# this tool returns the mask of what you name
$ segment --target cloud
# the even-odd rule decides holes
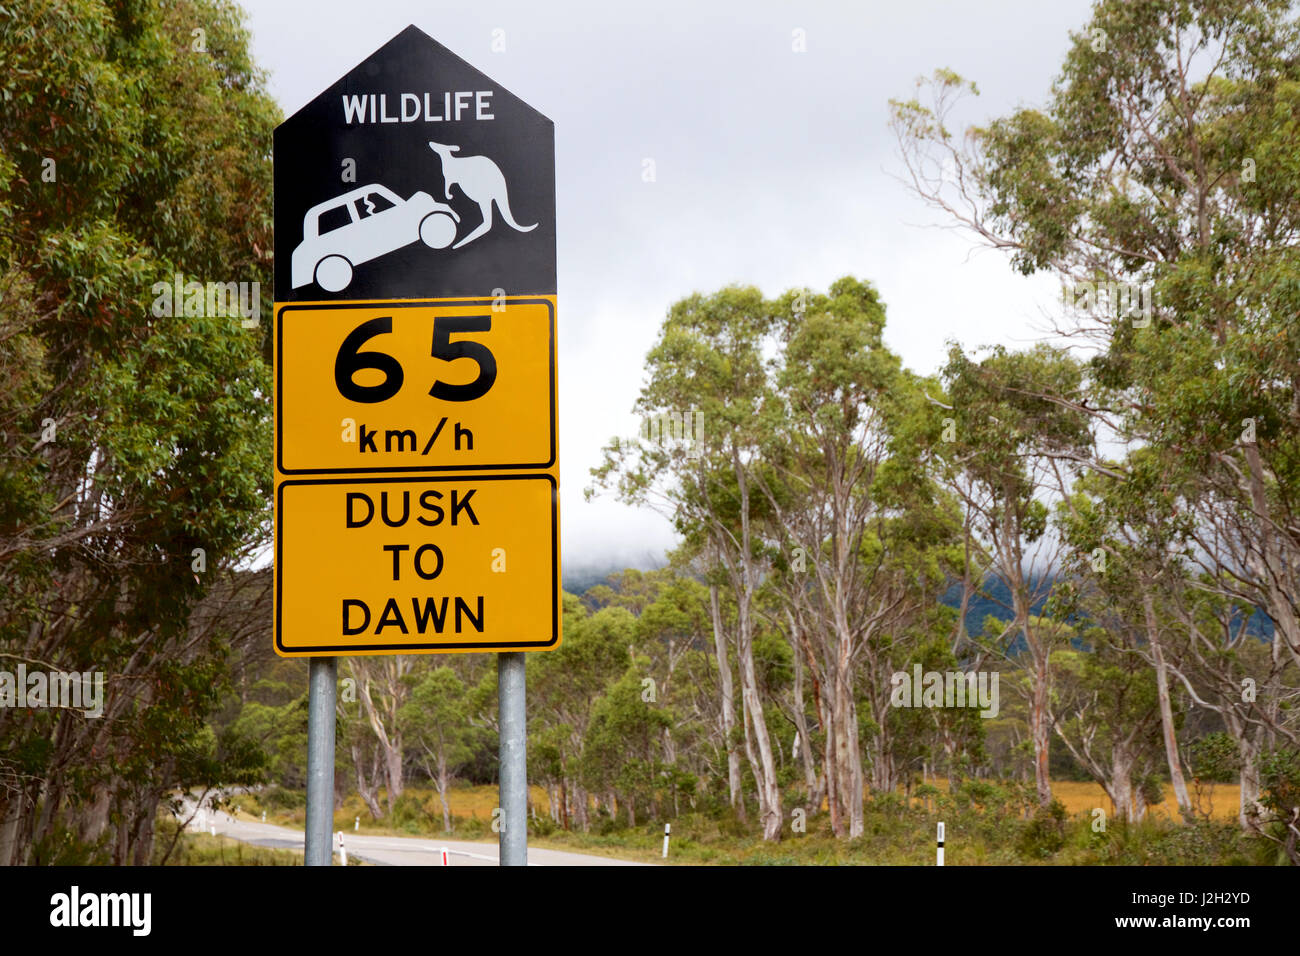
[[[900,4],[739,2],[631,4],[453,4],[410,0],[368,3],[360,19],[354,2],[318,0],[304,20],[301,7],[272,0],[245,0],[258,62],[272,72],[271,91],[288,115],[411,22],[556,121],[563,543],[566,562],[590,562],[667,546],[673,539],[666,520],[606,501],[584,503],[581,492],[607,438],[636,430],[630,411],[642,379],[642,360],[669,305],[679,297],[736,282],[756,284],[770,295],[797,285],[820,289],[847,272],[875,281],[888,306],[887,341],[915,371],[931,372],[942,362],[949,337],[970,345],[1039,338],[1040,306],[1057,291],[1051,282],[1022,280],[995,254],[968,257],[972,244],[960,235],[915,226],[935,220],[890,174],[899,170],[887,121],[888,98],[910,95],[915,77],[946,65],[976,80],[983,91],[974,120],[1044,99],[1074,29],[1086,23],[1090,3],[1003,0],[975,5],[936,0]],[[792,52],[792,30],[805,30],[807,53]],[[505,52],[492,53],[493,30],[504,30]],[[656,163],[653,184],[641,177],[647,157]]]

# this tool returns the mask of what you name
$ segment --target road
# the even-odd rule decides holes
[[[344,843],[348,856],[377,865],[406,866],[441,865],[441,850],[445,847],[449,852],[449,866],[498,866],[498,845],[494,842],[483,843],[423,838],[369,835],[344,831]],[[211,830],[239,841],[261,846],[302,851],[304,844],[303,831],[273,824],[237,819],[222,811],[214,812],[206,808],[191,822],[191,829]],[[642,866],[646,864],[574,852],[528,847],[529,865],[554,866]],[[334,843],[336,865],[338,861],[338,838],[336,833]],[[194,809],[191,804],[186,807],[185,817]]]

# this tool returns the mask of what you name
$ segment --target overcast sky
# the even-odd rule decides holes
[[[797,286],[822,291],[836,278],[849,273],[875,282],[888,306],[885,341],[917,372],[933,372],[942,363],[948,339],[969,347],[999,342],[1017,346],[1038,340],[1057,287],[1050,278],[1021,279],[1000,254],[977,250],[967,236],[926,226],[939,221],[893,177],[902,171],[886,115],[890,97],[909,97],[916,77],[946,66],[979,83],[972,121],[1044,101],[1068,45],[1067,32],[1085,25],[1090,5],[1082,0],[788,2],[518,3],[441,3],[428,0],[245,0],[256,60],[270,73],[270,90],[287,116],[412,22],[553,120],[556,130],[562,541],[566,570],[614,559],[635,564],[673,544],[666,520],[607,500],[584,503],[582,492],[607,439],[637,431],[631,409],[642,381],[642,363],[670,303],[694,291],[711,292],[731,283],[754,284],[769,296]],[[803,30],[807,52],[794,52],[794,30]],[[653,159],[656,182],[642,180],[645,159]]]

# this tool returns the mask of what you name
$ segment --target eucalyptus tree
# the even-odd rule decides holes
[[[559,648],[544,654],[530,655],[528,663],[528,733],[538,747],[529,746],[546,760],[548,773],[558,788],[562,815],[567,822],[570,805],[577,825],[584,830],[590,826],[588,778],[584,773],[584,751],[596,705],[611,685],[627,673],[636,636],[636,620],[626,608],[607,607],[587,617],[579,603],[566,601],[565,636]]]
[[[444,830],[451,833],[451,818],[447,794],[452,777],[470,758],[483,731],[472,723],[469,689],[451,666],[441,665],[414,676],[408,697],[399,708],[398,715],[406,739],[419,747],[420,760],[437,791],[442,806]]]
[[[0,7],[0,58],[6,66],[0,126],[0,415],[0,656],[62,671],[99,670],[106,675],[104,716],[92,720],[71,709],[0,709],[0,863],[46,862],[78,847],[116,863],[149,862],[159,801],[174,787],[189,785],[184,768],[203,747],[204,721],[226,685],[230,629],[218,621],[191,622],[191,613],[208,590],[265,545],[269,530],[270,381],[265,332],[224,308],[156,310],[155,284],[186,280],[270,284],[271,133],[280,116],[250,55],[237,7],[218,0],[185,0],[164,4],[20,1]]]
[[[754,288],[729,287],[709,296],[696,294],[673,304],[646,361],[647,379],[634,408],[647,424],[648,441],[612,440],[602,466],[593,470],[594,488],[613,487],[623,501],[662,506],[673,518],[679,531],[698,542],[736,598],[735,644],[742,706],[742,726],[755,783],[764,839],[779,838],[783,812],[775,758],[755,662],[755,600],[766,568],[758,524],[765,502],[754,481],[772,408],[763,351],[775,324],[770,305]],[[720,672],[729,672],[725,643],[714,593],[714,627]]]
[[[871,787],[890,792],[896,785],[889,740],[890,675],[908,652],[900,650],[910,617],[936,603],[951,570],[936,559],[935,548],[956,540],[954,516],[925,466],[935,434],[927,434],[921,384],[882,343],[886,312],[874,286],[847,276],[834,282],[825,296],[796,289],[781,301],[780,347],[773,359],[773,405],[781,414],[771,416],[758,483],[769,500],[769,522],[784,557],[785,628],[802,661],[810,667],[825,747],[823,773],[834,832],[852,837],[861,836],[866,782],[860,726],[871,727]],[[858,715],[859,699],[868,703],[870,714]]]
[[[1300,31],[1294,6],[1284,0],[1101,0],[1083,29],[1073,35],[1059,76],[1043,108],[1024,107],[960,135],[951,128],[958,103],[976,88],[948,70],[934,75],[931,102],[894,102],[892,115],[911,185],[923,198],[987,245],[1004,250],[1021,273],[1048,271],[1060,277],[1073,310],[1059,325],[1095,347],[1090,400],[1077,407],[1105,418],[1127,444],[1146,446],[1160,474],[1180,489],[1200,570],[1189,579],[1221,608],[1262,608],[1271,620],[1272,672],[1300,660],[1300,521],[1296,508],[1300,476],[1300,340],[1293,320],[1300,308],[1296,250],[1300,232],[1300,56]],[[1237,630],[1226,621],[1206,629],[1193,613],[1184,617],[1198,655],[1231,654]],[[1283,693],[1275,683],[1261,709],[1252,719],[1277,724]]]
[[[1061,541],[1048,533],[1049,496],[1065,491],[1057,461],[1079,459],[1092,446],[1088,418],[1077,409],[1082,381],[1082,368],[1064,352],[1041,344],[1027,351],[1011,353],[1000,347],[978,363],[954,347],[944,374],[951,414],[944,424],[950,429],[941,445],[951,474],[961,477],[951,485],[964,500],[970,528],[988,559],[986,581],[999,580],[1009,595],[1008,618],[1000,634],[992,635],[989,646],[1008,658],[1024,650],[1029,691],[1029,729],[1034,751],[1035,779],[1039,803],[1050,804],[1049,752],[1052,729],[1049,708],[1052,651],[1061,643],[1061,630],[1033,613],[1049,597],[1061,555]]]

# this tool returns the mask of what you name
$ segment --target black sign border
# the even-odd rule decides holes
[[[560,644],[559,533],[558,520],[558,482],[550,474],[535,475],[420,476],[406,477],[378,477],[362,479],[293,479],[280,482],[276,490],[275,537],[275,648],[285,657],[318,656],[342,656],[357,652],[378,652],[399,653],[423,650],[448,652],[459,651],[498,652],[524,648],[532,650],[553,649]],[[546,641],[530,641],[415,644],[316,645],[285,648],[281,639],[283,604],[282,596],[283,536],[280,528],[283,505],[283,489],[290,485],[340,485],[430,482],[454,482],[467,483],[512,480],[545,480],[551,485],[551,561],[552,587],[551,638]]]
[[[536,463],[473,465],[424,465],[365,468],[285,468],[283,461],[283,431],[280,425],[283,402],[283,378],[282,369],[284,313],[291,310],[318,311],[324,309],[354,309],[454,306],[489,306],[498,300],[490,298],[456,299],[377,300],[361,302],[283,303],[276,307],[275,380],[276,435],[276,469],[283,475],[362,474],[411,474],[435,472],[464,472],[539,470],[552,468],[556,462],[556,306],[547,298],[506,299],[509,305],[546,305],[548,310],[549,332],[548,338],[549,404],[549,461]]]

